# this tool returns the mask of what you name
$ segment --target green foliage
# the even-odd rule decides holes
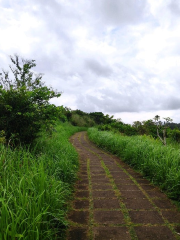
[[[7,142],[6,141],[5,137],[5,133],[2,129],[2,131],[0,131],[0,144],[3,143]]]
[[[29,240],[37,239],[50,240],[61,239],[64,231],[67,225],[66,214],[68,205],[67,203],[71,196],[72,190],[72,186],[76,178],[76,174],[78,167],[78,157],[77,153],[71,144],[69,143],[68,138],[74,133],[80,130],[79,128],[66,124],[60,124],[56,125],[56,132],[54,132],[51,138],[44,134],[39,138],[34,143],[34,148],[31,144],[31,151],[25,149],[20,147],[13,150],[0,143],[0,174],[1,178],[0,187],[0,240],[14,240],[18,239]]]
[[[169,130],[168,133],[168,135],[172,141],[174,141],[178,143],[180,143],[180,130],[178,129],[172,129],[174,130]]]
[[[49,105],[49,100],[55,97],[59,97],[61,94],[55,91],[50,87],[45,86],[42,80],[42,74],[36,75],[31,69],[36,66],[35,60],[26,60],[22,59],[20,62],[18,55],[10,58],[13,65],[14,66],[10,66],[11,71],[11,75],[7,72],[3,70],[1,74],[0,83],[0,131],[5,130],[6,138],[8,142],[13,140],[17,144],[18,142],[25,143],[29,143],[33,141],[37,136],[42,126],[46,126],[47,128],[52,125],[54,120],[56,119],[57,109],[54,105]],[[10,78],[12,74],[13,79]]]
[[[103,131],[111,131],[112,129],[111,125],[107,124],[103,124],[105,125],[100,125],[98,126],[98,130]]]
[[[72,113],[71,120],[72,125],[82,127],[90,127],[94,126],[94,122],[90,117],[86,116],[79,115],[74,113]]]
[[[93,113],[89,113],[89,115],[92,119],[93,117],[93,119],[97,125],[104,124],[109,124],[115,121],[115,119],[113,119],[113,116],[105,115],[101,112],[91,112]]]
[[[101,132],[94,128],[88,129],[89,138],[100,147],[105,149],[117,155],[122,159],[139,171],[140,171],[154,183],[158,185],[169,194],[170,197],[174,199],[179,201],[180,199],[180,151],[173,148],[169,146],[164,147],[158,139],[154,140],[154,138],[147,136],[131,136],[133,137],[124,136],[110,132]]]
[[[150,119],[146,121],[143,121],[143,125],[143,129],[142,128],[139,129],[143,132],[143,131],[144,128],[144,134],[149,135],[150,135],[155,138],[157,137],[157,128],[153,120]]]
[[[137,135],[138,133],[137,129],[128,124],[124,124],[124,123],[120,121],[116,121],[115,119],[115,121],[109,124],[99,125],[98,128],[99,130],[104,131],[108,131],[119,132],[128,136],[130,136]]]

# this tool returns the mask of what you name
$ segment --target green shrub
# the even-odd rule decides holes
[[[180,130],[178,129],[174,129],[168,132],[168,137],[169,135],[170,139],[176,142],[180,143]]]
[[[0,131],[4,130],[6,136],[7,142],[22,143],[30,143],[36,138],[42,127],[42,126],[46,126],[47,128],[52,125],[57,115],[57,109],[55,105],[49,104],[49,99],[60,96],[60,93],[56,92],[50,87],[46,87],[42,81],[42,74],[36,75],[31,69],[36,66],[35,60],[22,60],[20,61],[18,56],[14,56],[16,57],[11,57],[11,61],[14,66],[10,66],[11,72],[10,76],[8,72],[4,71],[1,73],[0,82]],[[11,81],[11,75],[14,77]]]
[[[100,125],[98,126],[98,130],[105,131],[111,131],[112,129],[111,125],[107,124],[103,124],[105,125]]]
[[[72,113],[70,121],[72,124],[72,125],[82,127],[91,127],[95,125],[95,122],[88,116],[84,115],[84,116],[74,113]]]

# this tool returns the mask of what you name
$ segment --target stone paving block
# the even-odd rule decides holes
[[[131,238],[127,228],[125,227],[109,227],[105,226],[107,227],[97,227],[93,229],[94,233],[94,240],[131,240]]]
[[[172,209],[176,207],[168,200],[166,199],[153,199],[152,201],[154,202],[156,206],[162,209]]]
[[[82,224],[88,224],[89,212],[87,211],[74,211],[76,210],[72,211],[70,215],[69,214],[69,219],[75,223]]]
[[[116,168],[118,167],[115,163],[109,162],[104,162],[107,168],[113,168],[111,167]]]
[[[162,218],[157,211],[129,211],[129,214],[132,222],[138,224],[163,224],[164,222]]]
[[[161,211],[163,216],[164,217],[171,223],[179,223],[180,225],[180,212],[172,211],[171,210],[165,211],[163,211],[165,210]]]
[[[152,191],[146,191],[146,192],[150,198],[166,198],[167,200],[167,196],[158,190],[153,190],[155,191],[150,190]]]
[[[81,171],[80,169],[80,174],[85,175],[87,175],[87,171],[83,171],[85,170]]]
[[[118,179],[114,178],[114,181],[116,185],[134,185],[134,182],[130,179],[122,179],[116,178]]]
[[[103,179],[108,179],[105,174],[101,174],[97,175],[93,175],[91,176],[91,180],[98,180],[96,179],[100,180],[99,179],[105,180]]]
[[[121,211],[100,211],[96,210],[98,211],[94,211],[94,219],[96,223],[101,224],[125,224],[123,215]]]
[[[76,185],[76,190],[88,190],[88,185],[85,185],[80,184]]]
[[[158,188],[152,185],[146,185],[148,184],[144,185],[146,184],[141,184],[140,186],[143,190],[147,191],[151,190],[155,190]]]
[[[101,163],[90,163],[90,168],[95,167],[101,167]]]
[[[77,181],[77,184],[81,185],[80,184],[84,185],[88,185],[89,184],[89,180],[87,179],[81,179]]]
[[[115,176],[111,174],[113,179],[116,179],[122,181],[120,180],[124,181],[122,180],[126,181],[124,180],[130,180],[130,179],[127,175],[125,176]]]
[[[97,208],[112,209],[119,209],[120,207],[119,203],[117,199],[94,199],[93,202],[95,210]]]
[[[125,190],[121,191],[121,196],[124,198],[146,198],[146,197],[142,192],[138,190],[139,191],[123,191]]]
[[[102,179],[96,179],[92,178],[91,180],[92,184],[103,184],[101,185],[105,184],[109,184],[110,183],[109,179],[106,178]]]
[[[129,191],[136,191],[140,190],[135,184],[133,185],[117,185],[117,187],[120,191],[124,190]]]
[[[134,227],[136,233],[138,238],[138,240],[174,240],[176,239],[172,233],[169,229],[168,227],[162,226],[150,226],[148,227],[142,226],[138,227]]]
[[[139,178],[143,176],[139,173],[134,172],[132,171],[128,171],[130,175],[136,178]]]
[[[93,198],[116,198],[114,191],[111,191],[107,190],[105,191],[93,191],[92,194]]]
[[[106,164],[115,164],[114,160],[108,159],[109,160],[105,160],[103,157],[103,162]]]
[[[125,172],[122,170],[123,169],[118,168],[114,170],[110,170],[110,173],[113,174],[118,174],[119,173],[120,174]],[[127,174],[127,176],[128,176],[128,175]]]
[[[88,209],[89,207],[89,201],[87,200],[78,200],[73,202],[75,203],[72,205],[74,205],[74,209]]]
[[[99,166],[95,167],[97,166],[92,166],[91,168],[90,166],[90,171],[102,171],[103,169],[103,171],[105,170],[101,167]]]
[[[136,180],[138,184],[150,184],[150,182],[146,179],[139,178],[141,179],[137,178],[134,180]]]
[[[127,208],[130,209],[138,210],[143,209],[152,209],[153,211],[154,207],[147,199],[140,199],[142,198],[136,199],[131,199],[127,198],[129,199],[124,199],[124,202]]]
[[[79,173],[78,178],[81,179],[88,179],[88,176],[86,171],[85,174]]]
[[[110,171],[116,171],[120,168],[117,166],[111,166],[107,167]]]
[[[109,184],[102,184],[104,185],[100,184],[92,184],[92,189],[95,190],[112,190],[112,186]]]
[[[129,175],[125,174],[123,170],[118,169],[117,171],[111,171],[113,170],[110,171],[112,176],[117,177],[118,177],[122,174],[124,174],[128,176]]]
[[[80,171],[86,171],[87,169],[87,167],[83,166],[81,168],[80,166]]]
[[[78,198],[88,198],[89,196],[89,191],[78,191],[75,193],[75,197]]]
[[[114,162],[109,155],[105,154],[103,154],[102,153],[101,158],[103,158],[103,161],[109,163],[109,162],[113,162],[114,164]]]
[[[76,227],[78,228],[71,228],[68,233],[68,240],[88,240],[87,229],[85,228],[80,228]]]
[[[100,174],[104,174],[105,172],[106,171],[102,168],[101,170],[95,170],[97,169],[93,170],[91,169],[90,171],[92,175],[95,174],[93,175]]]
[[[128,175],[123,172],[116,172],[118,173],[114,172],[116,173],[111,173],[112,177],[116,179],[130,179]]]

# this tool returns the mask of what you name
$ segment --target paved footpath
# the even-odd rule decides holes
[[[67,233],[67,240],[137,240],[171,240],[180,239],[180,213],[176,208],[160,190],[152,185],[138,173],[137,173],[118,158],[98,148],[88,140],[86,132],[80,132],[71,137],[71,142],[78,151],[80,160],[80,166],[79,179],[76,185],[75,197],[72,205],[72,209],[69,214],[70,227]]]

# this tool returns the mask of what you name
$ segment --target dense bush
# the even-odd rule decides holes
[[[18,56],[13,56],[15,57],[10,57],[12,62],[13,66],[10,66],[11,74],[8,72],[3,70],[1,74],[0,81],[0,131],[5,131],[6,139],[8,142],[13,140],[16,144],[20,142],[23,143],[31,143],[37,136],[42,126],[46,126],[47,130],[53,123],[53,120],[55,120],[57,115],[57,108],[53,105],[49,104],[49,100],[52,98],[61,96],[59,92],[54,91],[51,87],[47,87],[42,81],[42,74],[36,75],[31,69],[36,66],[35,60],[20,60]]]
[[[91,127],[95,125],[95,123],[93,119],[87,114],[84,114],[84,115],[76,113],[76,111],[73,111],[71,116],[70,121],[73,124],[71,125],[82,127]]]
[[[169,130],[168,133],[168,135],[172,141],[174,141],[178,143],[180,143],[180,130],[178,129],[172,129],[174,130]]]
[[[138,135],[136,134],[138,134],[138,130],[134,127],[128,124],[124,124],[124,123],[120,121],[116,121],[115,119],[115,121],[109,124],[102,124],[98,126],[98,129],[102,131],[110,131],[119,132],[128,136]]]

